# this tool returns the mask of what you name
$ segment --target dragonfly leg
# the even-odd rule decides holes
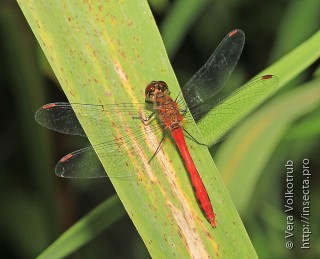
[[[164,132],[162,133],[162,138],[156,150],[148,162],[149,165],[150,163],[156,155],[160,150],[163,143],[163,141],[165,137]]]
[[[186,106],[185,108],[180,110],[180,112],[183,114],[181,115],[185,115],[188,111],[188,109]]]
[[[208,147],[208,145],[200,142],[196,139],[185,129],[183,129],[193,141],[200,145]]]
[[[147,125],[151,118],[155,115],[155,111],[153,111],[147,118],[137,117],[135,118],[139,118],[144,125]]]
[[[178,103],[182,100],[183,100],[183,95],[181,90],[177,96],[176,95],[175,102]]]

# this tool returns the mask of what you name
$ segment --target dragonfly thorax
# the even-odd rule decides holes
[[[161,121],[165,128],[172,130],[176,128],[181,127],[181,123],[183,119],[183,117],[178,108],[178,104],[170,97],[170,93],[167,84],[163,81],[153,81],[146,87],[145,94],[146,98],[146,102],[153,104],[154,109],[160,121]]]

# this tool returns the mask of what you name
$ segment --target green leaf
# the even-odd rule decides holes
[[[247,210],[258,178],[264,169],[283,135],[295,120],[314,109],[320,103],[320,92],[319,90],[320,80],[317,79],[285,94],[274,100],[251,116],[246,121],[219,150],[216,154],[216,161],[221,173],[221,175],[240,214]]]
[[[98,206],[88,214],[84,218],[80,220],[69,229],[63,234],[51,245],[36,258],[61,258],[67,256],[91,240],[99,234],[106,228],[123,216],[125,212],[120,204],[117,196],[113,196]]]
[[[317,31],[314,35],[283,57],[275,63],[266,69],[262,71],[259,75],[269,74],[273,74],[277,76],[279,80],[279,86],[280,88],[284,86],[303,71],[320,57],[320,50],[319,46],[320,42],[320,31]]]
[[[289,1],[281,20],[277,34],[277,38],[274,44],[273,50],[269,60],[274,61],[276,57],[280,57],[293,49],[298,45],[305,39],[309,38],[319,27],[319,19],[320,1],[309,1],[307,5],[306,2],[298,1]]]
[[[201,15],[203,10],[207,7],[210,1],[206,0],[191,0],[187,1],[183,0],[179,0],[174,2],[172,7],[165,20],[161,25],[161,31],[162,37],[168,54],[171,58],[175,54],[184,37],[187,33],[192,24]]]
[[[166,81],[170,87],[172,96],[176,96],[180,90],[168,59],[158,31],[146,1],[113,1],[109,2],[71,1],[30,1],[20,0],[20,6],[70,102],[83,103],[136,103],[144,101],[144,87],[152,80],[160,79]],[[175,147],[170,141],[166,141],[161,152],[154,159],[158,167],[150,167],[147,162],[151,157],[145,154],[154,151],[157,143],[142,143],[135,153],[128,153],[127,157],[131,162],[126,165],[118,161],[116,166],[106,163],[107,159],[98,151],[98,155],[107,172],[112,173],[112,169],[127,171],[129,167],[137,168],[136,173],[137,181],[125,181],[111,179],[119,197],[145,243],[152,257],[159,258],[213,257],[217,256],[225,258],[245,257],[256,258],[256,254],[239,217],[223,184],[207,149],[190,150],[211,199],[213,207],[217,215],[217,228],[213,229],[202,213],[198,205],[183,163]],[[107,132],[115,132],[120,136],[126,134],[126,131],[117,131],[116,125],[101,132],[83,120],[82,124],[92,144],[104,143]],[[110,118],[101,118],[101,123],[106,123]],[[140,164],[141,168],[136,167]]]

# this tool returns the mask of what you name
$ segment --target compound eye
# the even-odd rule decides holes
[[[167,92],[168,91],[168,87],[166,83],[163,81],[158,81],[158,83],[160,87],[159,87],[162,92]]]
[[[148,96],[150,98],[152,98],[154,95],[155,89],[153,88],[149,91]]]
[[[157,85],[155,81],[153,81],[146,87],[145,94],[146,102],[153,102],[152,99],[154,99],[154,93],[156,88],[156,84]]]
[[[155,89],[154,84],[152,81],[146,88],[145,92],[145,96],[148,97],[149,97],[149,96],[151,92],[154,93]]]
[[[152,98],[154,96],[155,88],[150,88],[149,91],[148,91],[146,96],[149,98]]]

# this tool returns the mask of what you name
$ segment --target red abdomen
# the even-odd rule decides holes
[[[215,214],[214,214],[210,200],[204,185],[200,176],[197,170],[193,160],[186,145],[183,131],[181,127],[176,128],[171,130],[172,136],[176,143],[182,157],[185,163],[186,168],[188,172],[193,186],[195,191],[197,200],[199,201],[200,205],[207,217],[207,218],[213,227],[216,227]]]

